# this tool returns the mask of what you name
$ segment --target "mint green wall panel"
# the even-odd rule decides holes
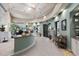
[[[50,21],[50,19],[47,23],[49,23],[49,22],[53,24],[51,24],[54,28],[55,26],[54,22],[55,23],[56,21],[60,21],[59,22],[60,31],[59,29],[60,34],[68,36],[67,37],[67,48],[70,49],[71,49],[71,39],[72,33],[71,29],[72,31],[71,25],[72,27],[72,17],[70,17],[70,12],[79,4],[76,3],[71,4],[67,9],[65,9],[61,15],[57,17],[55,17],[54,21]],[[66,31],[62,31],[61,28],[61,21],[65,19],[67,19],[67,30]],[[42,23],[46,23],[47,22],[44,22]]]
[[[34,36],[30,35],[31,36],[25,36],[17,38],[15,38],[14,43],[14,52],[17,52],[21,50],[26,48],[32,44],[34,39]]]

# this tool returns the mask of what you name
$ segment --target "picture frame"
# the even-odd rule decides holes
[[[65,19],[61,21],[61,29],[62,31],[66,31],[67,29],[67,20]]]

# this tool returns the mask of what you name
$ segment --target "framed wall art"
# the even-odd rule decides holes
[[[67,27],[67,19],[65,19],[61,21],[61,30],[66,31]]]

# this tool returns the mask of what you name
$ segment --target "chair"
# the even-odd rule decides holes
[[[57,43],[58,47],[66,49],[67,47],[67,37],[62,35],[61,34],[58,38],[58,39]]]

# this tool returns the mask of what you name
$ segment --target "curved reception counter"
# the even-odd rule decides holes
[[[15,38],[14,41],[14,55],[16,55],[29,49],[35,44],[34,36],[31,34],[27,34],[29,35],[18,35],[13,38]]]

